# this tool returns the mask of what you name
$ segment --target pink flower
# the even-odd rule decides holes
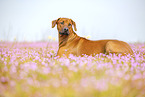
[[[37,63],[33,62],[29,62],[25,63],[21,65],[21,69],[24,69],[26,71],[31,70],[35,70],[39,67],[37,67]]]
[[[47,67],[46,69],[46,67],[42,69],[42,71],[45,75],[46,74],[50,73],[51,68]]]
[[[36,63],[33,62],[28,65],[30,65],[30,69],[35,70],[38,68]]]
[[[95,88],[100,91],[104,91],[108,90],[108,85],[107,80],[103,79],[100,79],[99,81],[98,79],[95,85]]]
[[[7,83],[9,80],[9,78],[7,77],[1,77],[0,80],[2,83]]]
[[[136,74],[135,74],[132,79],[133,80],[142,79],[142,74],[140,73]]]

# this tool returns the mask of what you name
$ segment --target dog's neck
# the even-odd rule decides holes
[[[72,29],[72,33],[71,31],[69,35],[60,35],[59,33],[59,48],[60,48],[66,45],[66,43],[71,42],[76,38],[80,38],[79,37]]]

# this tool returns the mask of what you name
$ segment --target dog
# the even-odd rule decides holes
[[[76,24],[72,19],[66,18],[58,18],[57,20],[53,20],[52,23],[52,28],[54,28],[56,24],[59,36],[59,48],[57,54],[57,56],[67,56],[67,57],[71,54],[75,55],[75,56],[92,55],[103,53],[104,54],[114,53],[117,54],[133,54],[133,52],[130,46],[126,42],[117,40],[102,40],[92,41],[82,37],[78,36],[74,31],[77,31]]]

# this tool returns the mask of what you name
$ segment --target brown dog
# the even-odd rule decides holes
[[[69,54],[72,54],[78,56],[82,56],[84,54],[88,55],[92,55],[102,53],[106,54],[113,53],[129,54],[133,54],[133,52],[131,48],[126,42],[115,40],[103,40],[93,41],[86,39],[82,37],[79,37],[73,30],[72,26],[74,26],[74,30],[76,31],[76,25],[74,21],[70,19],[66,18],[59,18],[56,20],[52,21],[52,28],[54,28],[57,23],[57,28],[59,35],[59,49],[57,55],[60,56],[64,55],[69,56]]]

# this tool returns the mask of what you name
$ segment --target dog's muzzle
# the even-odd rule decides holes
[[[60,35],[69,35],[69,29],[68,28],[64,28],[62,32],[59,32]]]

